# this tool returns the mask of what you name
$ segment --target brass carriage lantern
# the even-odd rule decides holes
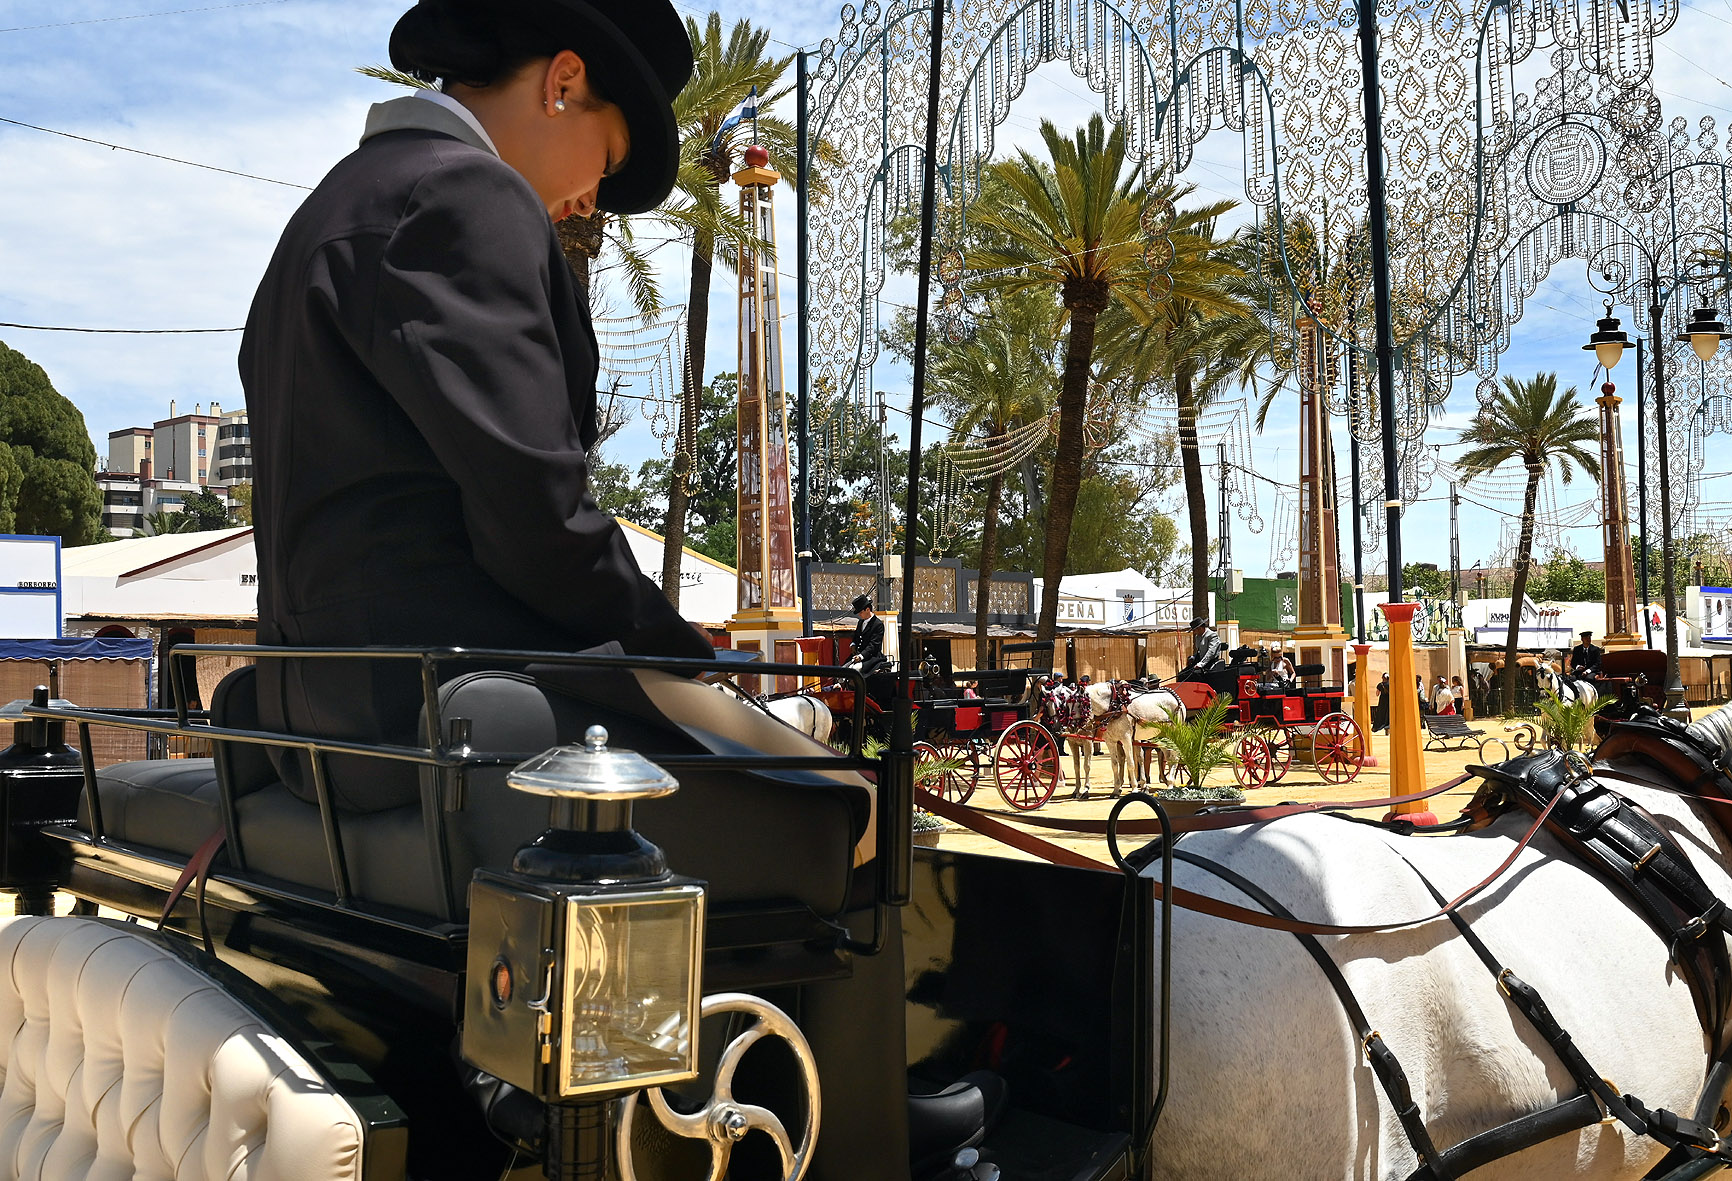
[[[1678,342],[1687,342],[1700,361],[1705,364],[1712,360],[1721,342],[1732,338],[1732,333],[1728,333],[1723,322],[1719,321],[1716,309],[1705,302],[1693,310],[1691,319],[1684,331],[1675,338]]]
[[[1626,333],[1621,330],[1619,319],[1612,314],[1612,304],[1609,300],[1604,303],[1606,315],[1597,321],[1597,330],[1590,337],[1590,342],[1583,346],[1583,350],[1593,352],[1600,365],[1608,372],[1616,366],[1626,348],[1630,347],[1630,341]]]
[[[471,1064],[549,1104],[547,1177],[578,1176],[568,1166],[602,1148],[616,1104],[604,1102],[621,1093],[696,1078],[704,885],[669,872],[663,851],[633,830],[633,803],[672,795],[678,784],[666,771],[635,753],[609,750],[604,728],[589,728],[583,743],[555,747],[517,766],[505,779],[513,789],[550,798],[550,827],[516,852],[510,871],[477,869],[472,882],[462,1054]]]

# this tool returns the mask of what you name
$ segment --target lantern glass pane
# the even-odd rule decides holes
[[[1698,358],[1704,363],[1710,362],[1719,346],[1720,340],[1718,333],[1695,333],[1690,336],[1690,342],[1692,349]]]
[[[560,1089],[565,1097],[680,1081],[696,1077],[702,888],[686,886],[636,895],[575,896],[567,899]]]
[[[1602,342],[1595,345],[1595,356],[1602,367],[1609,371],[1615,367],[1621,358],[1625,345],[1620,342]]]

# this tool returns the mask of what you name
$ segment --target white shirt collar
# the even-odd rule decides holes
[[[486,146],[494,155],[499,156],[498,149],[479,120],[469,108],[448,94],[429,87],[422,87],[414,92],[415,96],[435,103],[449,110],[460,117],[475,131]]]

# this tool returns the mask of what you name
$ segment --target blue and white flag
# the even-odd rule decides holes
[[[742,122],[748,120],[757,122],[757,93],[755,85],[747,97],[722,123],[712,143],[713,148],[719,148],[723,137]]]

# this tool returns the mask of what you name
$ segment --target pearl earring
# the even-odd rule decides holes
[[[566,109],[566,101],[562,98],[558,98],[554,104],[554,109],[558,112],[564,112]]]

